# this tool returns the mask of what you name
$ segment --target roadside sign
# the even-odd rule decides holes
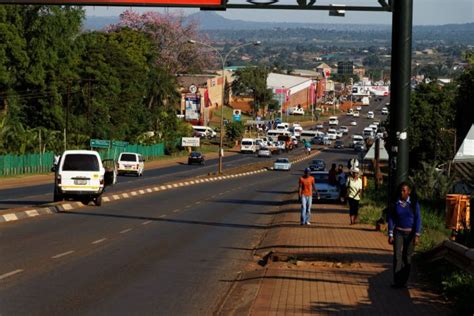
[[[93,148],[109,148],[111,143],[110,140],[109,140],[91,139],[90,142],[90,147]]]
[[[241,110],[238,109],[234,109],[233,112],[233,121],[236,122],[240,122],[241,120]]]
[[[130,143],[123,141],[112,141],[112,145],[116,147],[125,147]]]
[[[132,6],[165,6],[188,7],[199,7],[218,6],[222,5],[221,0],[0,0],[0,3],[13,4],[40,4],[44,5],[48,4],[53,5],[87,5],[110,6],[125,6],[123,5]]]
[[[181,146],[184,147],[199,147],[200,145],[200,138],[196,137],[183,137],[182,140]]]

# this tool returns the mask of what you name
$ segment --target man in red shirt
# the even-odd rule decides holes
[[[300,225],[311,225],[310,221],[313,191],[313,187],[316,192],[319,199],[319,194],[316,187],[315,183],[315,179],[310,174],[310,169],[306,168],[304,171],[304,175],[299,179],[299,198],[301,202],[301,214]]]

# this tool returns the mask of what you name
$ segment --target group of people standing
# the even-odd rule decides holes
[[[412,189],[412,186],[405,182],[399,185],[397,192],[397,197],[388,209],[387,217],[388,225],[388,243],[393,246],[393,271],[394,281],[392,285],[393,288],[405,288],[409,277],[412,257],[415,246],[419,241],[421,230],[421,217],[420,206]],[[329,183],[339,187],[341,203],[347,201],[349,206],[350,224],[352,225],[357,223],[359,204],[362,195],[363,185],[358,165],[354,160],[349,163],[350,169],[349,176],[344,171],[344,167],[341,163],[336,170],[336,164],[332,164],[331,170],[329,172]],[[303,175],[299,180],[299,187],[298,191],[301,204],[301,214],[300,225],[310,225],[312,200],[314,190],[319,200],[319,194],[315,180],[310,173],[310,169],[306,168]]]

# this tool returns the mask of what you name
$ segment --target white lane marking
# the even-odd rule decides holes
[[[225,194],[225,192],[221,192],[220,194],[219,192],[219,196]]]
[[[143,224],[141,225],[146,225],[151,223],[153,221],[146,221],[141,223]]]
[[[202,203],[200,202],[202,201],[198,201],[194,203],[197,205]]]
[[[184,185],[188,186],[190,183],[191,182],[184,182]]]
[[[179,186],[177,184],[173,184],[172,187],[177,188]]]
[[[153,191],[158,192],[156,191],[160,191],[160,188],[159,187],[155,187],[154,186]]]
[[[131,231],[133,229],[130,228],[120,231],[120,234],[124,234]]]
[[[149,193],[153,192],[153,190],[149,188],[145,190]]]
[[[54,259],[57,259],[71,254],[75,252],[72,250],[65,252],[55,255],[50,258]]]
[[[129,196],[129,194],[128,193],[124,193],[121,195],[125,198],[128,198]]]
[[[96,240],[92,242],[90,243],[92,244],[96,244],[104,242],[106,239],[107,241],[107,238],[104,238]]]
[[[165,215],[160,215],[159,218],[163,218],[167,216],[168,215],[163,214]]]
[[[14,214],[7,214],[3,215],[3,216],[5,220],[5,221],[9,222],[7,221],[13,221],[18,220],[18,217]]]
[[[71,204],[65,204],[61,206],[64,208],[62,209],[67,210],[71,210],[73,208]]]
[[[145,194],[145,192],[146,191],[142,190],[137,191],[141,194]]]
[[[103,201],[105,202],[109,202],[110,200],[110,198],[108,197],[103,197]]]
[[[180,209],[176,209],[171,212],[176,213],[180,211]]]
[[[166,190],[166,186],[160,186],[161,191],[162,190]]]
[[[170,185],[165,186],[169,189],[174,188],[172,187],[174,186]]]
[[[196,182],[193,180],[188,183],[192,184],[195,184]]]
[[[0,275],[0,280],[4,279],[19,273],[23,272],[25,270],[19,269],[13,271]]]
[[[118,195],[114,195],[112,196],[114,200],[119,200],[120,198],[120,196]]]
[[[187,209],[193,207],[191,206],[193,205],[188,205],[184,207]]]
[[[135,196],[139,194],[135,191],[132,191],[131,194],[133,196]]]
[[[24,212],[30,217],[39,216],[39,214],[37,210],[28,210]]]

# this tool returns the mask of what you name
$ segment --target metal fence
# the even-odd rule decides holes
[[[47,152],[43,154],[9,155],[0,155],[0,176],[9,176],[27,174],[42,173],[49,172],[51,168],[52,164],[54,160],[54,153],[50,152]]]
[[[55,154],[52,152],[47,152],[43,154],[8,155],[0,155],[0,176],[10,176],[28,174],[32,174],[45,173],[49,172],[53,164]],[[98,150],[99,153],[103,159],[117,159],[121,152],[133,152],[141,154],[146,160],[152,160],[162,156],[164,156],[165,148],[164,144],[157,144],[148,146],[142,145],[129,145],[125,147],[113,147],[108,149]]]

